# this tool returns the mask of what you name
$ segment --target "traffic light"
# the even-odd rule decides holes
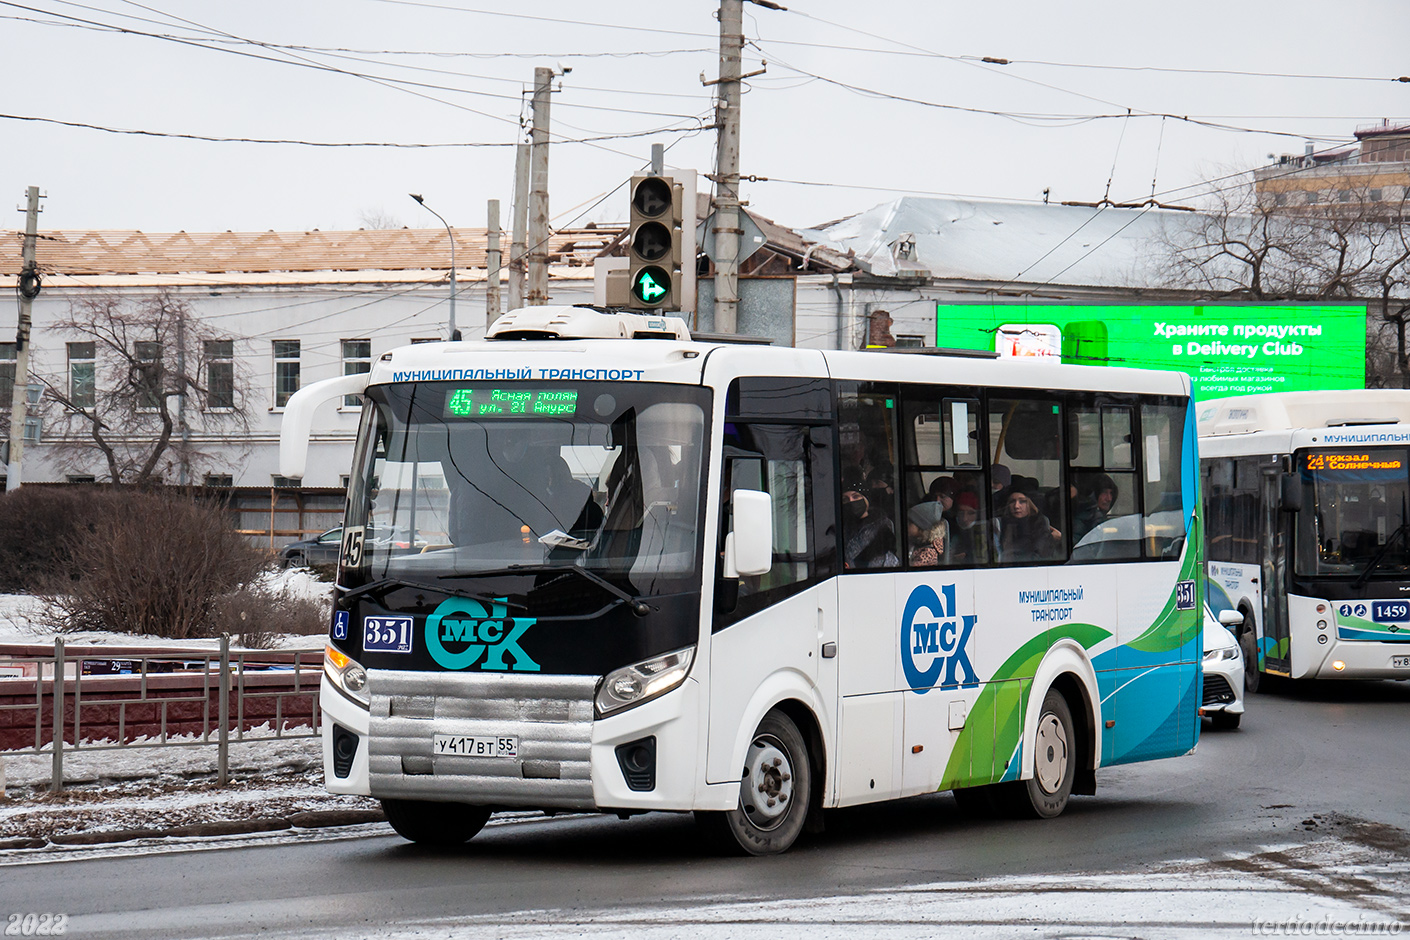
[[[667,176],[638,176],[632,178],[628,253],[629,261],[629,293],[627,307],[637,309],[680,310],[681,300],[682,230],[682,188]]]

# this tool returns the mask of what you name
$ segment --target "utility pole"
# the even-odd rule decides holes
[[[718,93],[715,124],[718,132],[714,228],[716,260],[715,289],[715,331],[723,333],[736,333],[739,297],[738,290],[738,252],[741,233],[739,189],[740,125],[740,89],[742,44],[742,0],[721,0],[719,15],[720,28]]]
[[[532,101],[531,156],[531,186],[528,257],[528,305],[543,305],[548,303],[548,263],[549,211],[548,188],[549,151],[548,143],[552,69],[538,66],[535,70],[534,90]]]
[[[501,252],[500,239],[500,201],[492,198],[488,204],[486,307],[486,326],[487,330],[501,314],[500,289]]]
[[[515,177],[510,258],[510,277],[509,310],[524,307],[526,269],[526,252],[530,151],[529,144],[520,143],[516,147]]]
[[[20,304],[16,340],[16,368],[12,394],[9,462],[7,468],[6,491],[14,491],[20,488],[29,377],[28,367],[32,301],[40,293],[40,280],[36,265],[37,226],[40,197],[38,187],[30,185],[27,189],[26,225],[22,251],[22,269],[20,277]]]

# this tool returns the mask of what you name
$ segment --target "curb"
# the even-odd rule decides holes
[[[385,821],[385,814],[379,809],[341,809],[299,812],[286,817],[270,817],[192,824],[162,829],[133,828],[62,833],[43,838],[27,837],[0,839],[0,850],[35,849],[50,846],[85,846],[117,843],[141,839],[212,837],[250,834],[298,829],[317,829],[366,824]]]

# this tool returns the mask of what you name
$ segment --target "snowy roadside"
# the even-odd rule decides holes
[[[216,785],[214,745],[152,749],[78,752],[65,756],[66,790],[50,793],[50,757],[5,754],[6,796],[0,799],[0,851],[54,845],[79,845],[175,836],[216,835],[372,822],[381,819],[378,801],[363,797],[332,795],[323,790],[320,744],[318,739],[293,739],[231,744],[231,782],[223,788]]]
[[[330,795],[322,787],[321,742],[314,737],[230,743],[230,783],[222,789],[216,781],[216,747],[212,744],[185,744],[156,748],[67,751],[64,760],[65,790],[52,794],[50,754],[0,753],[0,850],[183,835],[263,831],[302,825],[321,826],[380,820],[379,803],[368,798]],[[0,644],[50,645],[56,636],[41,625],[42,600],[28,595],[0,595]],[[141,646],[214,651],[220,648],[218,638],[175,640],[110,633],[73,633],[62,636],[67,646]],[[302,569],[271,572],[264,583],[269,590],[310,597],[327,597],[331,587]],[[277,648],[284,650],[321,649],[324,636],[285,636]]]

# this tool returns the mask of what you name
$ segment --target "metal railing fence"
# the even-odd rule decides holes
[[[52,647],[0,645],[0,754],[51,755],[52,762],[51,790],[63,789],[65,754],[150,748],[216,746],[218,784],[229,782],[229,743],[320,736],[319,682],[322,670],[322,651],[230,651],[229,636],[222,636],[218,652],[109,646],[67,649],[61,637]]]

